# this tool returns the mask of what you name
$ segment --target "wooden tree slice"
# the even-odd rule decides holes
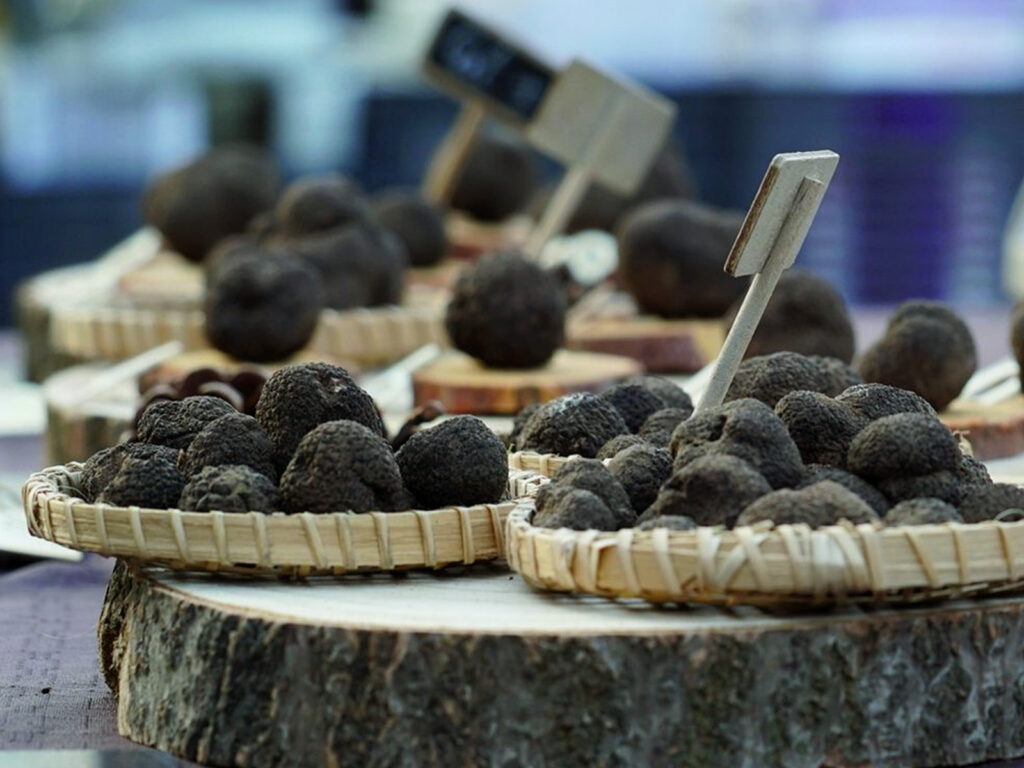
[[[964,432],[972,445],[974,456],[983,461],[1008,457],[1024,453],[1024,395],[1019,395],[1008,400],[989,405],[962,400],[955,401],[939,416],[950,428]]]
[[[449,352],[415,371],[412,376],[414,400],[416,406],[436,399],[451,413],[513,414],[530,404],[549,400],[568,393],[584,391],[599,391],[625,378],[642,372],[642,366],[632,358],[569,350],[558,350],[545,367],[528,370],[509,370],[488,368],[467,355],[457,352]]]
[[[183,353],[170,358],[148,371],[139,378],[138,387],[141,392],[154,385],[174,381],[199,368],[211,368],[228,375],[245,370],[257,371],[267,376],[286,366],[309,362],[325,361],[341,365],[354,374],[358,373],[358,367],[351,363],[341,362],[309,349],[301,350],[286,360],[272,363],[257,363],[239,360],[217,350],[208,348]]]
[[[701,369],[716,357],[724,339],[724,329],[720,320],[673,320],[651,317],[631,317],[627,318],[596,318],[570,326],[568,348],[627,356],[638,360],[649,373],[691,373]]]
[[[486,567],[451,573],[411,572],[403,578],[372,576],[298,583],[217,579],[133,569],[121,562],[112,576],[99,625],[101,667],[117,699],[118,730],[130,739],[209,765],[282,766],[350,765],[425,766],[739,766],[959,765],[1024,754],[1024,668],[1024,598],[960,601],[924,608],[774,616],[752,608],[661,610],[636,602],[534,594],[517,577]]]
[[[451,257],[462,259],[474,259],[488,252],[522,247],[526,242],[533,228],[533,220],[528,216],[520,214],[501,222],[484,222],[476,220],[459,211],[451,210],[446,219],[446,231]]]

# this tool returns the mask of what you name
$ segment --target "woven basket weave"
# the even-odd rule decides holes
[[[549,478],[553,476],[555,472],[563,466],[571,459],[577,457],[573,456],[566,457],[554,454],[544,454],[528,451],[510,452],[508,458],[509,466],[511,470],[533,472]]]
[[[506,533],[507,561],[532,586],[546,590],[581,592],[613,597],[639,597],[654,602],[697,602],[721,604],[824,604],[842,602],[915,602],[1024,588],[1024,522],[992,522],[895,527],[836,525],[813,530],[805,525],[740,527],[730,530],[707,528],[685,531],[627,529],[611,532],[543,529],[532,525],[533,501],[525,498],[509,516]]]
[[[23,484],[22,495],[30,533],[73,549],[148,562],[176,569],[264,574],[339,574],[356,571],[382,571],[421,567],[439,568],[454,563],[468,564],[504,556],[503,526],[516,501],[423,511],[314,514],[191,512],[89,504],[76,495],[82,465],[74,463],[47,469],[33,475]],[[509,495],[516,499],[530,495],[544,478],[514,471],[509,476]]]

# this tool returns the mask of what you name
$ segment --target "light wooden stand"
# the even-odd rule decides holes
[[[737,766],[961,765],[1024,754],[1023,701],[1024,597],[952,602],[925,608],[773,616],[752,608],[667,610],[636,602],[537,594],[498,566],[451,573],[411,572],[402,577],[362,576],[294,583],[176,575],[159,571],[134,571],[120,563],[112,577],[99,625],[100,658],[105,680],[117,696],[118,730],[128,738],[207,765],[263,767],[364,765],[447,767],[476,765]]]
[[[1004,458],[1024,453],[1024,395],[1019,394],[1009,399],[992,404],[983,404],[957,399],[940,415],[941,420],[953,429],[964,432],[972,447],[976,458],[983,461]]]

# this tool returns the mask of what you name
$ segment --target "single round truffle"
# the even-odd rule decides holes
[[[274,462],[274,446],[254,417],[235,412],[226,414],[210,422],[200,430],[179,457],[179,466],[188,478],[207,467],[229,465],[244,465],[274,481],[278,477]]]
[[[871,480],[927,474],[942,470],[954,471],[958,468],[961,454],[955,436],[947,427],[935,418],[923,414],[903,413],[872,421],[851,442],[847,458],[847,467],[854,473]]]
[[[852,386],[836,396],[836,400],[850,407],[868,420],[874,420],[901,413],[919,413],[936,417],[936,411],[919,395],[913,392],[884,384],[866,383]]]
[[[506,489],[508,478],[507,452],[499,437],[477,417],[464,415],[454,417],[412,435],[397,452],[396,457],[405,485],[419,503],[427,508],[495,503],[500,500]]]
[[[1002,512],[1009,509],[1024,509],[1024,489],[1016,485],[1004,483],[994,483],[989,485],[972,486],[963,489],[963,493],[958,508],[965,522],[970,523],[975,523],[994,519]]]
[[[747,398],[728,402],[695,415],[678,426],[672,435],[671,449],[675,458],[674,466],[677,471],[699,457],[710,454],[725,454],[735,456],[748,462],[767,479],[773,488],[792,486],[800,482],[804,474],[804,465],[798,448],[782,422],[768,406],[757,400]]]
[[[243,232],[251,219],[274,205],[280,182],[275,164],[267,154],[255,147],[227,146],[215,149],[187,165],[163,175],[149,185],[143,196],[143,215],[146,221],[160,231],[170,247],[191,261],[200,262],[223,237]]]
[[[606,459],[610,459],[620,452],[637,445],[651,445],[644,438],[634,434],[622,434],[614,437],[603,445],[597,453],[596,458],[600,460]]]
[[[805,463],[825,464],[840,467],[845,466],[847,453],[854,438],[869,422],[848,406],[821,393],[799,390],[786,395],[775,405],[775,412],[785,425],[797,446]]]
[[[565,528],[576,530],[616,530],[621,527],[619,518],[605,503],[600,497],[588,490],[567,485],[558,485],[550,488],[547,494],[537,499],[537,508],[532,519],[532,524],[537,527],[554,529]]]
[[[755,500],[771,492],[772,488],[766,478],[744,460],[728,454],[713,454],[700,457],[675,471],[661,489],[651,510],[651,515],[684,515],[691,518],[699,525],[732,527],[740,513]]]
[[[284,468],[304,435],[321,423],[340,420],[352,420],[366,426],[375,434],[384,437],[386,433],[382,419],[371,397],[357,385],[345,369],[327,363],[319,362],[285,367],[274,373],[265,384],[256,409],[256,418],[275,447],[275,463],[280,471]]]
[[[148,406],[139,420],[137,432],[140,439],[148,443],[168,446],[178,449],[187,448],[198,433],[211,422],[225,415],[238,413],[226,400],[217,397],[201,395],[189,397],[175,401],[157,401]]]
[[[102,493],[104,489],[117,474],[125,458],[129,456],[144,460],[160,457],[177,461],[178,450],[161,445],[153,445],[143,442],[129,441],[105,448],[93,454],[83,465],[80,476],[78,489],[86,502],[94,502]]]
[[[574,458],[557,470],[550,483],[541,487],[536,494],[537,510],[548,509],[553,501],[547,497],[559,488],[570,487],[586,490],[596,495],[613,514],[616,528],[629,527],[636,521],[636,515],[626,491],[611,472],[602,462],[592,459]]]
[[[631,447],[616,454],[609,462],[608,469],[612,475],[626,491],[633,509],[638,515],[647,509],[656,499],[660,488],[670,475],[672,468],[672,458],[667,449],[645,444]]]
[[[975,345],[969,330],[963,320],[949,308],[936,302],[915,301],[903,304],[890,319],[884,336],[863,354],[857,369],[865,381],[883,383],[917,392],[937,410],[942,410],[956,398],[976,368],[977,362]]]
[[[669,379],[654,375],[637,375],[626,380],[625,384],[638,384],[648,390],[662,401],[665,408],[673,408],[688,409],[692,413],[694,406],[689,394]]]
[[[777,525],[805,523],[814,528],[836,524],[843,518],[854,524],[878,522],[878,516],[862,499],[838,483],[825,480],[798,490],[785,489],[774,491],[753,502],[740,514],[735,526],[751,525],[768,519]]]
[[[636,384],[620,383],[601,392],[599,396],[609,402],[620,412],[630,432],[637,432],[645,422],[647,418],[664,407],[663,401],[642,385]]]
[[[720,210],[690,200],[668,199],[640,205],[624,217],[618,231],[619,259],[618,279],[623,286],[635,299],[642,312],[669,317],[720,317],[744,291],[744,281],[735,279],[723,271],[723,264],[744,219],[740,213]]]
[[[365,221],[370,217],[369,207],[358,186],[351,180],[336,174],[303,177],[289,185],[282,194],[276,208],[277,225],[284,235],[291,237],[336,228],[352,222]]]
[[[843,297],[827,280],[801,270],[792,269],[785,272],[779,280],[745,353],[745,357],[761,356],[781,351],[791,351],[806,355],[817,355],[839,359],[848,364],[853,360],[855,342],[853,326]],[[725,321],[727,326],[732,326],[741,302],[737,301],[730,309]]]
[[[891,508],[884,518],[884,523],[888,526],[900,526],[930,524],[940,524],[950,522],[963,522],[963,518],[953,506],[939,499],[933,498],[914,498],[899,503]]]
[[[745,359],[739,366],[726,396],[726,400],[745,398],[754,398],[774,407],[779,400],[790,392],[800,390],[819,392],[831,396],[839,395],[843,390],[844,379],[838,375],[835,365],[827,358],[806,356],[793,352],[778,352],[769,355]]]
[[[872,484],[860,477],[838,467],[818,464],[812,464],[807,466],[807,475],[797,487],[798,490],[825,480],[836,482],[851,491],[862,499],[880,516],[884,515],[891,505],[885,494]]]
[[[204,304],[206,336],[214,347],[238,359],[259,362],[283,360],[304,347],[312,336],[324,303],[322,287],[316,272],[301,261],[279,252],[268,251],[235,257],[216,272],[207,285]]]
[[[682,515],[658,515],[639,523],[636,527],[640,530],[649,531],[663,528],[668,530],[681,531],[690,531],[697,528],[697,523],[690,518]]]
[[[519,436],[518,444],[519,450],[570,456],[576,454],[592,459],[604,444],[614,437],[629,431],[620,413],[612,404],[591,393],[576,393],[552,400],[538,408],[527,421]]]
[[[278,508],[278,491],[271,478],[247,465],[219,465],[205,467],[189,479],[182,490],[178,505],[179,509],[202,512],[219,511],[230,513],[243,513],[251,511],[270,512]]]
[[[638,436],[655,445],[666,447],[670,444],[672,434],[677,426],[688,419],[693,413],[693,407],[686,408],[670,407],[661,409],[653,413],[646,419],[637,432]]]
[[[382,195],[373,201],[373,213],[376,220],[381,226],[395,234],[403,243],[411,265],[417,267],[431,266],[441,261],[447,252],[447,240],[443,215],[439,209],[414,192],[393,191]]]
[[[557,278],[515,252],[491,253],[462,272],[457,279],[445,318],[445,326],[454,346],[491,368],[534,368],[544,365],[562,344],[565,330],[566,298]]]
[[[163,449],[149,452],[127,451],[113,476],[98,495],[95,502],[121,506],[136,506],[157,509],[175,508],[186,480],[179,470],[176,463],[178,451],[172,448],[160,447]]]
[[[410,501],[396,460],[387,441],[377,433],[354,421],[342,420],[320,424],[302,438],[290,462],[282,475],[280,484],[281,502],[285,511],[292,513],[308,511],[312,513],[386,511],[408,508]]]
[[[513,418],[512,428],[509,434],[507,441],[510,450],[521,450],[519,447],[520,436],[523,428],[533,414],[541,407],[541,403],[536,402],[523,407]]]
[[[956,472],[959,483],[964,487],[979,485],[987,485],[992,484],[993,480],[984,464],[973,457],[965,454],[961,456],[958,468]]]
[[[468,213],[472,218],[485,222],[498,222],[524,210],[538,183],[539,168],[532,150],[523,140],[508,132],[481,135],[476,138],[465,159],[450,199],[451,208]]]

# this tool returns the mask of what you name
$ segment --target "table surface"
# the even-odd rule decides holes
[[[39,750],[104,750],[102,756],[63,752],[60,764],[73,765],[72,757],[80,757],[82,765],[114,765],[124,750],[136,751],[131,765],[145,753],[154,757],[153,765],[191,766],[143,749],[117,735],[114,700],[100,677],[96,638],[97,618],[113,561],[89,555],[80,564],[41,562],[23,565],[0,560],[0,750],[21,750],[0,755],[0,766],[33,766],[47,764],[48,757]],[[10,481],[38,469],[43,463],[42,437],[37,434],[22,435],[0,434],[0,473]],[[967,315],[978,342],[980,363],[985,365],[1007,354],[1008,309],[977,310]],[[887,311],[870,309],[856,314],[859,345],[861,349],[881,333]],[[0,386],[13,377],[18,351],[13,332],[0,332]],[[1004,768],[1024,765],[1024,760],[989,765]]]

